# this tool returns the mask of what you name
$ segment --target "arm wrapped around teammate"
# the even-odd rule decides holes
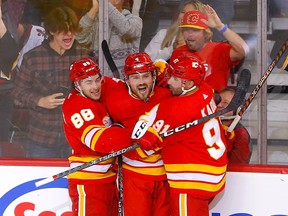
[[[132,143],[130,138],[130,134],[127,129],[123,128],[121,128],[118,126],[112,126],[109,128],[105,128],[102,133],[99,131],[101,133],[95,145],[95,146],[94,150],[101,153],[108,154],[127,147],[131,145]]]
[[[154,64],[157,69],[157,72],[156,85],[162,87],[166,87],[168,86],[167,82],[170,76],[172,68],[169,63],[162,59],[159,59],[155,60]]]

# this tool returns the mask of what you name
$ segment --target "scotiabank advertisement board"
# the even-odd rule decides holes
[[[67,183],[67,179],[63,178],[41,186],[36,188],[35,183],[45,178],[66,170],[69,168],[67,166],[59,167],[53,165],[50,167],[48,162],[47,166],[38,166],[37,161],[33,161],[30,166],[9,166],[11,165],[6,166],[0,165],[0,171],[1,175],[0,180],[0,215],[7,216],[72,216],[71,209],[71,202],[68,194]]]
[[[7,216],[72,216],[71,209],[71,202],[68,194],[66,178],[62,178],[36,188],[35,183],[64,171],[68,169],[68,162],[35,161],[26,162],[20,161],[16,162],[11,160],[7,161],[0,160],[0,215]],[[238,167],[236,166],[227,173],[227,183],[225,191],[220,194],[216,198],[210,205],[210,216],[288,216],[288,167],[254,166],[244,166]]]

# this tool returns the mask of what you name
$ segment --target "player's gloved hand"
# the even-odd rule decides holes
[[[154,128],[150,127],[149,126],[146,132],[140,139],[134,140],[134,142],[139,144],[141,149],[148,151],[151,150],[157,151],[158,150],[161,148],[161,145],[163,141],[162,139]]]
[[[162,87],[167,87],[168,85],[168,83],[167,83],[171,73],[171,69],[172,71],[173,69],[165,60],[161,59],[156,59],[158,60],[155,60],[154,64],[157,69],[157,72],[156,85]]]

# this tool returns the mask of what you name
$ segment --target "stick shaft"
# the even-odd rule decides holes
[[[118,69],[112,57],[108,44],[106,40],[103,40],[101,44],[101,47],[105,58],[107,62],[109,67],[113,74],[115,78],[120,78],[120,74]]]
[[[59,173],[50,177],[46,178],[35,183],[37,187],[38,187],[51,182],[58,179],[66,176],[73,173],[84,169],[96,164],[98,164],[101,162],[109,159],[123,154],[136,148],[140,146],[137,144],[133,144],[135,145],[129,146],[127,147],[99,158],[86,163],[67,170]]]
[[[242,116],[247,109],[250,105],[256,96],[267,79],[282,56],[283,54],[286,50],[288,46],[288,39],[287,39],[277,54],[264,73],[254,89],[249,96],[242,106],[241,109],[237,115],[239,117],[234,119],[228,129],[228,132],[231,132],[235,127],[240,120]]]
[[[123,183],[122,166],[122,155],[119,155],[118,158],[118,197],[119,195],[118,200],[118,216],[123,216]]]

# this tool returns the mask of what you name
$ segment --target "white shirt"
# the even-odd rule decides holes
[[[144,51],[151,57],[152,61],[159,59],[169,60],[173,51],[173,44],[176,38],[176,36],[174,37],[172,42],[170,46],[163,49],[161,49],[161,45],[165,36],[167,32],[167,29],[162,29],[157,32],[157,33],[152,39],[146,47]]]

